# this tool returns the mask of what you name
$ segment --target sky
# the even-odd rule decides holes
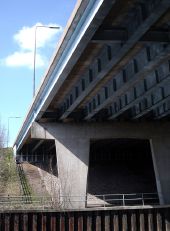
[[[49,65],[51,59],[68,20],[76,4],[76,0],[28,0],[30,1],[17,0],[13,1],[9,0],[1,1],[0,14],[0,28],[1,32],[0,41],[0,122],[5,128],[7,135],[9,133],[7,145],[12,146],[27,113],[33,99],[33,78],[34,62],[35,40],[36,38],[36,43],[35,84],[36,91],[39,87],[42,79]],[[52,29],[40,27],[37,27],[35,37],[35,29],[37,25],[39,26],[43,25],[48,26],[59,26],[61,29]]]

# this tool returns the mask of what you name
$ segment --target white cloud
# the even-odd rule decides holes
[[[31,27],[24,27],[16,33],[13,37],[14,41],[18,44],[18,50],[6,57],[3,61],[1,59],[1,65],[2,63],[10,67],[15,67],[24,66],[29,68],[33,68],[34,51],[35,47],[35,40],[36,42],[36,68],[44,66],[46,62],[45,61],[45,53],[43,56],[42,53],[41,48],[51,46],[52,40],[56,34],[57,34],[61,33],[62,29],[62,27],[60,26],[55,24],[49,24],[45,26],[44,28],[42,23],[38,23]],[[48,27],[56,27],[59,26],[60,28],[61,29],[57,29],[47,28]]]
[[[61,31],[61,29],[54,29],[46,28],[49,27],[56,27],[59,25],[53,24],[48,24],[47,27],[43,27],[44,26],[40,23],[38,23],[32,27],[23,27],[18,33],[14,35],[14,40],[17,42],[21,49],[28,50],[34,50],[35,38],[36,36],[36,44],[37,48],[40,48],[47,44],[52,38],[55,35]]]
[[[11,55],[10,55],[7,57],[6,57],[4,62],[6,66],[17,67],[25,66],[31,69],[32,69],[34,65],[33,60],[34,62],[33,57],[33,52],[31,51],[22,52],[24,51],[18,51],[20,52],[16,52]],[[46,60],[39,54],[36,54],[36,68],[41,67],[43,67],[45,63]]]

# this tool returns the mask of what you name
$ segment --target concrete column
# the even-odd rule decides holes
[[[85,207],[85,201],[81,202],[80,200],[85,200],[86,196],[87,178],[88,171],[89,153],[89,143],[88,139],[76,138],[71,138],[67,137],[59,140],[55,138],[56,148],[57,161],[58,171],[58,176],[60,181],[61,189],[61,198],[64,202],[64,207],[68,208],[70,207],[72,208]],[[76,201],[74,202],[69,203],[68,200],[72,201]]]
[[[60,193],[61,199],[64,199],[62,204],[64,208],[76,208],[85,207],[86,190],[87,184],[87,180],[89,160],[89,145],[90,147],[89,140],[90,140],[89,136],[83,127],[75,126],[74,125],[70,127],[66,125],[60,124],[42,124],[34,123],[32,127],[32,137],[36,138],[47,139],[55,139],[56,151],[57,162],[58,178],[61,186]],[[74,200],[76,202],[65,202],[64,197],[70,201]]]
[[[160,201],[161,204],[170,204],[170,138],[168,137],[160,136],[162,137],[158,137],[152,138],[151,143],[152,153],[154,166],[156,178],[157,187]]]

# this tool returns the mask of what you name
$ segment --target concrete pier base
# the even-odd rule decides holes
[[[100,139],[123,138],[144,139],[148,139],[151,144],[152,155],[158,193],[161,204],[165,204],[170,203],[170,182],[169,178],[170,160],[170,127],[169,123],[155,123],[151,122],[139,123],[123,122],[117,123],[91,123],[87,124],[81,123],[78,124],[74,123],[62,124],[64,123],[35,123],[32,125],[31,138],[42,139],[55,139],[57,161],[58,175],[61,185],[61,196],[66,197],[74,198],[75,202],[71,206],[79,208],[85,206],[85,202],[80,202],[80,195],[84,201],[86,194],[89,163],[89,157],[90,141]],[[76,196],[78,196],[78,200],[76,200]]]

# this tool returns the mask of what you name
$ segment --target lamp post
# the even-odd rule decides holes
[[[18,119],[22,117],[14,116],[10,116],[12,117],[8,117],[8,121],[7,134],[7,147],[8,149],[9,139],[9,125],[10,119]]]
[[[35,95],[35,72],[36,58],[36,48],[37,46],[36,41],[37,29],[39,28],[43,28],[56,29],[60,29],[60,27],[58,26],[50,26],[42,25],[38,25],[35,27],[34,42],[34,56],[33,71],[33,98]]]

